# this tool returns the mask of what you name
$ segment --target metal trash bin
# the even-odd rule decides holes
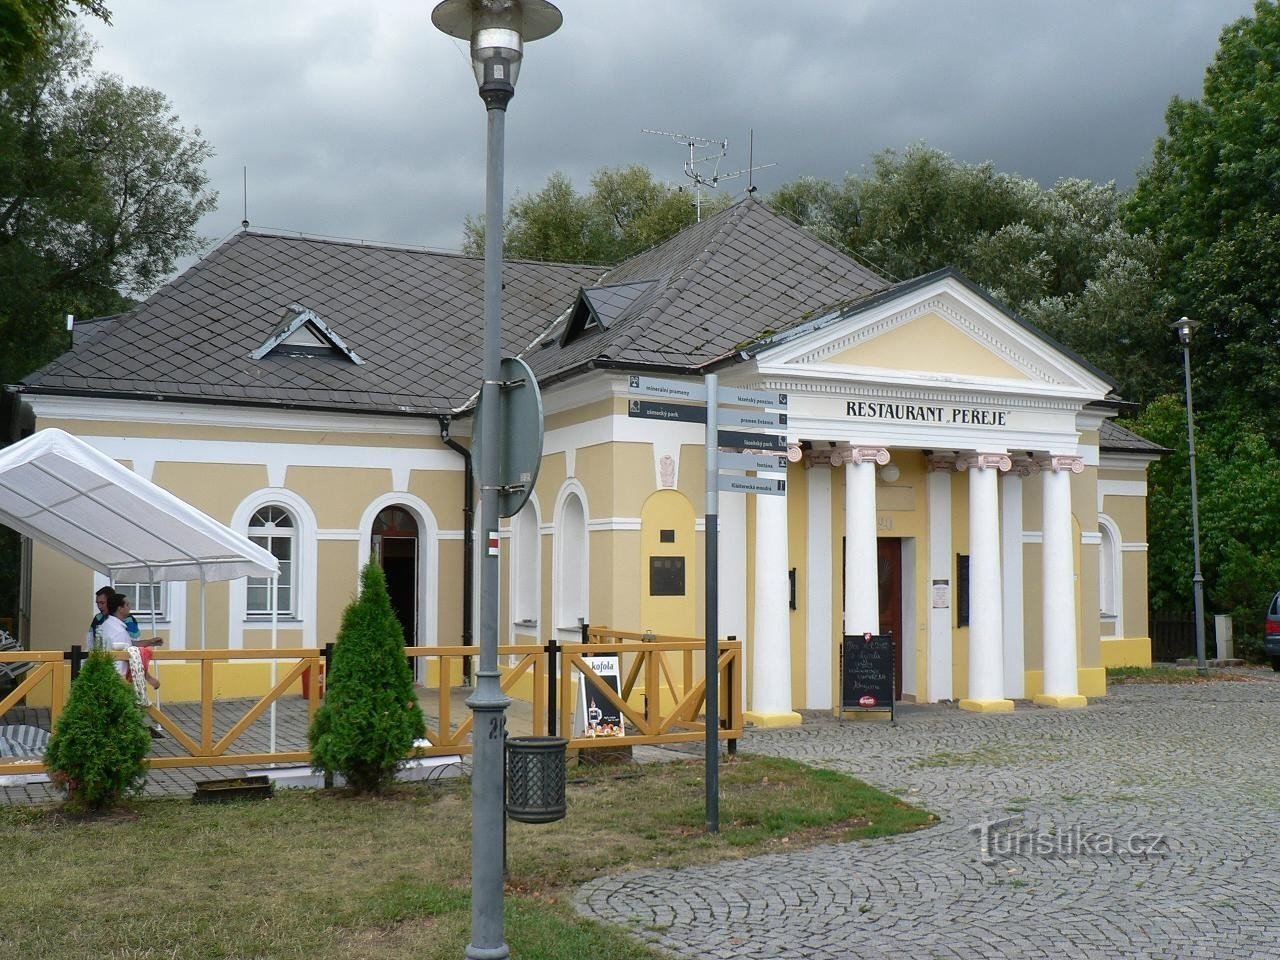
[[[506,738],[507,782],[506,813],[512,820],[528,823],[548,823],[564,818],[566,811],[566,757],[567,739],[561,737],[541,736],[516,736]]]

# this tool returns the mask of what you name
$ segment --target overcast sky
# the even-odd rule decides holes
[[[1048,183],[1065,176],[1129,184],[1147,159],[1172,95],[1197,97],[1222,26],[1253,9],[1250,0],[752,0],[559,0],[565,23],[557,34],[529,45],[507,125],[507,195],[538,190],[552,171],[563,170],[581,188],[599,167],[644,163],[662,179],[681,184],[687,145],[642,132],[646,127],[730,142],[720,173],[747,167],[748,130],[755,129],[755,162],[777,164],[754,175],[761,192],[806,174],[830,179],[861,170],[878,150],[923,141],[967,161],[993,160],[997,167]],[[248,167],[248,218],[256,226],[445,249],[459,248],[463,216],[484,209],[484,116],[464,44],[437,32],[429,21],[433,0],[109,0],[113,24],[87,23],[100,45],[94,66],[166,93],[184,124],[199,127],[217,152],[207,168],[221,205],[201,223],[201,233],[216,241],[237,228],[242,217],[242,168]],[[724,184],[734,194],[746,189],[744,177]]]

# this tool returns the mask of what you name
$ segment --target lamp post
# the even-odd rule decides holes
[[[1170,325],[1178,334],[1183,350],[1189,454],[1192,528],[1194,567],[1193,580],[1197,665],[1197,672],[1201,675],[1207,675],[1203,588],[1204,580],[1201,569],[1198,512],[1198,500],[1194,438],[1194,424],[1190,364],[1190,337],[1198,322],[1183,317]]]
[[[503,929],[503,780],[505,713],[510,702],[501,689],[497,658],[498,636],[498,557],[497,552],[501,341],[504,135],[506,106],[514,95],[524,43],[550,35],[562,25],[561,11],[545,0],[444,0],[433,9],[432,22],[444,33],[470,42],[472,65],[487,112],[483,377],[477,437],[481,496],[481,525],[487,546],[481,560],[480,654],[475,687],[467,702],[473,713],[472,814],[472,938],[465,951],[467,960],[503,960],[510,956]]]

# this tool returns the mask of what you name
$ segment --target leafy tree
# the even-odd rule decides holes
[[[202,166],[212,152],[198,132],[184,129],[158,91],[125,85],[116,77],[89,73],[91,45],[73,25],[61,29],[21,75],[0,86],[0,382],[12,383],[54,357],[65,347],[62,319],[64,314],[109,315],[129,306],[128,295],[144,294],[172,271],[176,258],[199,251],[203,241],[195,234],[196,221],[216,203]]]
[[[93,15],[110,24],[110,14],[102,0],[0,0],[0,77],[10,78],[21,71],[29,60],[43,52],[61,27],[78,11]]]
[[[1045,190],[1032,180],[996,171],[992,164],[967,165],[922,144],[876,154],[870,171],[837,184],[806,178],[784,185],[769,198],[772,206],[825,240],[892,278],[907,279],[950,265],[990,291],[998,299],[1117,378],[1124,396],[1140,402],[1176,386],[1176,353],[1151,304],[1159,292],[1155,284],[1156,249],[1148,236],[1131,234],[1119,219],[1122,195],[1115,185],[1066,178]]]
[[[691,193],[655,182],[649,169],[635,164],[624,168],[603,168],[593,176],[589,193],[579,194],[563,172],[552,173],[542,191],[515,199],[509,206],[504,223],[504,255],[510,258],[563,262],[613,264],[655,245],[697,220]],[[477,256],[484,254],[484,219],[468,217],[464,224],[464,252]],[[728,204],[722,197],[704,201],[704,216]]]
[[[1185,313],[1203,322],[1195,344],[1196,400],[1205,411],[1232,410],[1259,419],[1273,444],[1280,435],[1280,410],[1274,402],[1280,382],[1280,273],[1273,268],[1280,260],[1280,137],[1276,133],[1280,111],[1280,7],[1272,0],[1257,0],[1253,16],[1243,18],[1223,29],[1216,57],[1206,72],[1201,100],[1173,99],[1166,112],[1167,134],[1156,141],[1150,166],[1142,173],[1124,212],[1133,229],[1149,230],[1159,243],[1160,280],[1175,307],[1166,314],[1166,321]]]
[[[1197,414],[1196,443],[1201,535],[1201,562],[1208,612],[1231,613],[1239,635],[1257,644],[1268,602],[1280,583],[1280,487],[1274,480],[1280,473],[1280,459],[1268,442],[1259,419]],[[1178,614],[1193,608],[1192,585],[1194,558],[1191,540],[1189,463],[1184,398],[1170,394],[1154,401],[1128,426],[1173,451],[1148,468],[1149,597],[1152,610]]]
[[[411,670],[404,652],[404,635],[390,602],[382,569],[372,559],[362,571],[360,596],[346,608],[333,655],[324,702],[316,714],[309,733],[313,764],[328,773],[341,773],[356,792],[379,792],[391,783],[396,770],[416,740],[425,734],[424,720],[413,690]]]
[[[49,742],[45,760],[54,780],[72,804],[95,810],[114,806],[125,795],[141,786],[146,776],[145,758],[150,750],[151,739],[131,687],[122,682],[111,658],[103,652],[93,652],[88,658],[71,688],[70,695]]]

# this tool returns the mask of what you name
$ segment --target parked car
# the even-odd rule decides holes
[[[1264,649],[1274,670],[1280,671],[1280,591],[1273,598],[1269,607],[1266,618],[1264,636]]]

